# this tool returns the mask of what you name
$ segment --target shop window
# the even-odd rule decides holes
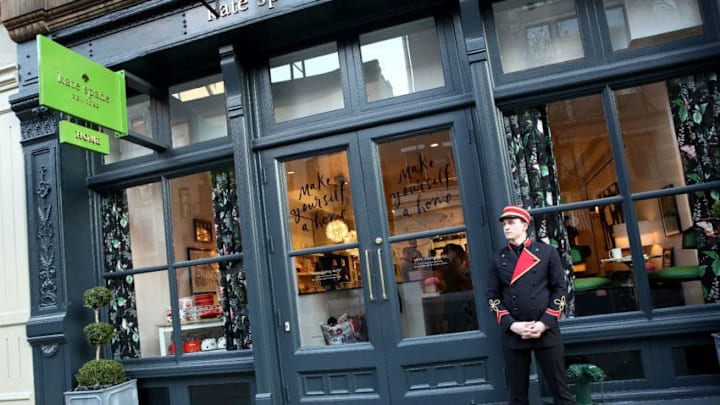
[[[344,98],[337,44],[333,42],[309,48],[272,58],[269,61],[271,89],[272,95],[274,119],[277,123],[344,108]]]
[[[535,216],[535,230],[537,238],[557,246],[565,262],[570,292],[576,292],[576,306],[568,305],[569,315],[585,315],[638,309],[635,285],[636,276],[650,277],[654,306],[661,307],[717,302],[720,298],[717,277],[711,269],[719,267],[720,193],[713,185],[720,180],[716,102],[711,97],[718,92],[716,73],[708,73],[613,91],[624,148],[613,152],[600,96],[588,96],[552,103],[542,107],[515,110],[503,116],[517,202],[532,208],[599,201],[582,209]],[[630,197],[634,200],[633,211],[638,221],[628,222],[622,206]],[[621,165],[628,174],[629,192],[622,193],[617,174]],[[621,300],[603,311],[595,304],[612,301],[616,298]],[[696,241],[693,249],[682,242],[692,237]],[[694,192],[686,192],[684,186],[704,186]],[[579,255],[576,246],[586,247],[585,254]],[[624,160],[613,159],[619,154],[624,154]]]
[[[363,71],[367,101],[370,102],[404,95],[444,86],[444,79],[437,33],[433,17],[360,35],[360,49],[362,57]]]
[[[150,108],[150,97],[143,94],[127,97],[128,129],[133,132],[150,138],[154,138],[151,119]],[[116,138],[114,131],[103,130],[108,135],[110,142],[110,155],[104,156],[104,163],[108,164],[151,154],[153,150]]]
[[[585,54],[583,49],[576,7],[574,0],[564,0],[552,2],[542,1],[507,0],[492,3],[492,12],[495,29],[500,50],[500,56],[503,70],[506,74],[583,58]]]
[[[605,381],[613,381],[637,379],[641,379],[645,376],[642,359],[641,352],[636,350],[630,351],[620,351],[608,353],[591,353],[579,355],[566,356],[565,360],[567,366],[574,364],[594,364],[603,370],[606,375]]]
[[[253,346],[248,316],[245,274],[240,253],[242,249],[238,219],[239,213],[233,169],[220,169],[130,188],[104,197],[102,207],[105,273],[116,300],[109,315],[118,332],[112,346],[116,358],[131,358],[248,349]],[[165,229],[168,225],[172,231],[172,252],[166,252]],[[165,181],[169,190],[169,201],[164,201],[161,190]],[[170,217],[165,221],[163,209],[169,205]],[[173,339],[176,330],[182,337],[181,342]],[[165,263],[189,263],[182,266],[169,265]]]
[[[604,0],[605,14],[610,33],[613,50],[635,49],[690,37],[702,35],[704,29],[698,0],[672,0],[668,1],[646,0],[635,1],[615,0]]]
[[[216,74],[169,87],[169,106],[171,125],[172,143],[173,147],[180,147],[217,138],[227,137],[226,108],[224,83],[220,74]]]

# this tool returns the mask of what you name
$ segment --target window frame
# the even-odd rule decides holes
[[[614,51],[612,47],[609,30],[602,0],[575,0],[582,44],[585,54],[584,59],[553,64],[515,72],[505,73],[502,68],[500,51],[493,18],[492,4],[502,0],[495,0],[491,2],[482,2],[481,7],[482,17],[486,27],[487,45],[497,99],[501,100],[533,91],[538,93],[547,92],[547,88],[584,85],[590,81],[598,79],[609,80],[620,72],[632,74],[647,69],[648,64],[656,64],[660,67],[690,59],[694,60],[716,54],[716,50],[720,45],[720,17],[716,8],[710,2],[699,0],[700,11],[704,26],[704,30],[702,35],[661,43],[640,48]]]
[[[258,99],[255,105],[258,110],[259,125],[261,138],[287,137],[296,132],[302,132],[302,128],[314,128],[326,124],[342,122],[361,120],[358,115],[381,112],[390,108],[399,108],[403,105],[425,100],[434,100],[440,97],[451,95],[462,89],[463,83],[461,78],[462,52],[454,52],[463,41],[458,37],[460,33],[459,24],[449,12],[430,13],[424,13],[411,15],[401,20],[393,20],[380,25],[364,26],[339,36],[318,38],[309,43],[305,42],[299,45],[263,54],[263,60],[256,65],[252,79],[258,95]],[[428,17],[434,19],[438,43],[440,50],[440,62],[443,70],[444,86],[369,102],[366,98],[359,39],[360,35],[377,30],[423,19]],[[278,123],[274,121],[273,107],[268,60],[273,57],[331,42],[334,38],[336,43],[340,64],[342,90],[345,103],[344,108],[289,120]]]

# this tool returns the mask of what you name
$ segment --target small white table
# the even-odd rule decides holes
[[[183,321],[181,324],[181,331],[208,328],[223,326],[223,322],[222,318],[214,318],[210,319],[204,319],[193,321]],[[167,356],[168,347],[165,342],[172,339],[168,336],[172,334],[173,327],[171,323],[167,322],[158,324],[158,337],[160,348],[160,356]]]

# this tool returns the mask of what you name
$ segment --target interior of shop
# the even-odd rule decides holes
[[[626,224],[621,204],[597,205],[590,209],[564,212],[565,223],[570,239],[576,287],[576,305],[579,315],[636,310],[632,262]],[[619,193],[614,163],[600,96],[588,96],[547,105],[548,120],[552,135],[562,201],[568,203],[613,196]],[[635,206],[647,273],[653,290],[653,300],[656,307],[702,304],[703,298],[697,268],[697,252],[688,240],[692,233],[692,220],[687,194],[635,201]],[[664,81],[620,90],[615,92],[624,146],[624,156],[628,163],[631,189],[635,192],[663,189],[686,184],[670,110],[670,103]],[[666,279],[661,276],[673,273]],[[667,299],[673,295],[681,298]]]

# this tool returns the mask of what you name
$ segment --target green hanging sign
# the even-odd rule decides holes
[[[125,76],[123,71],[115,72],[77,53],[58,44],[42,35],[37,35],[38,54],[39,104],[112,130],[124,135],[128,134]]]
[[[71,144],[78,147],[107,155],[110,153],[109,138],[107,134],[64,120],[59,122],[59,137],[60,143],[64,143]]]

